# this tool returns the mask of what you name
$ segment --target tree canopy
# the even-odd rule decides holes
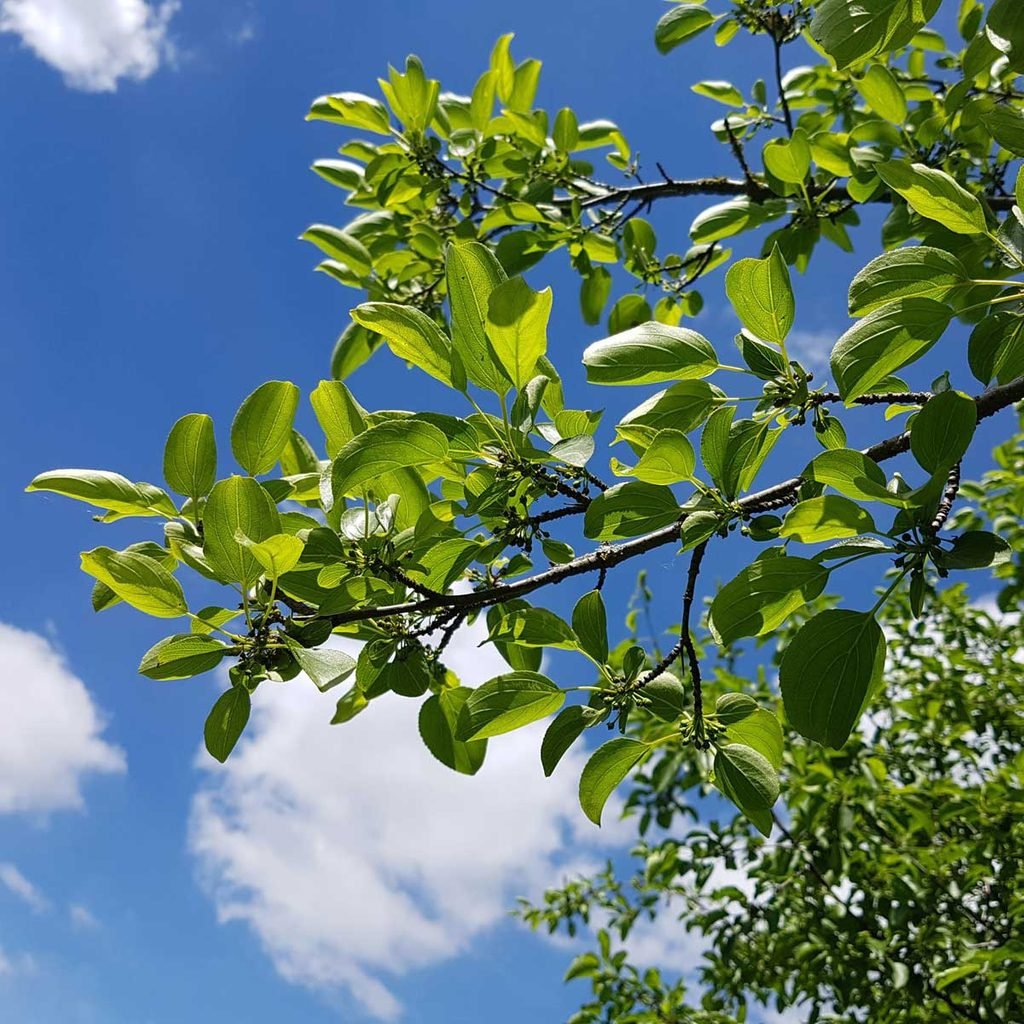
[[[722,111],[711,127],[735,175],[682,176],[685,151],[642,163],[618,124],[535,107],[541,63],[513,60],[511,35],[500,38],[469,96],[443,90],[414,55],[379,82],[381,98],[350,91],[317,98],[307,117],[339,126],[339,155],[313,165],[357,213],[344,225],[313,224],[302,236],[324,256],[317,269],[359,294],[322,380],[308,395],[323,437],[306,438],[292,426],[302,395],[292,382],[272,379],[243,400],[229,432],[233,469],[219,456],[211,417],[191,412],[172,426],[163,457],[164,488],[109,471],[65,469],[41,473],[28,485],[95,505],[103,523],[139,516],[157,525],[122,551],[103,545],[81,555],[97,612],[123,602],[149,615],[188,622],[143,655],[139,671],[156,681],[187,678],[228,664],[229,684],[206,720],[206,749],[223,762],[241,736],[262,683],[308,676],[322,691],[346,684],[332,722],[347,723],[381,699],[418,699],[420,740],[450,769],[473,775],[502,734],[553,715],[538,755],[548,775],[568,748],[604,723],[620,734],[594,747],[580,780],[581,811],[596,823],[623,779],[643,833],[633,885],[608,874],[573,883],[522,914],[553,929],[599,914],[599,949],[578,958],[569,975],[591,978],[595,997],[577,1021],[742,1021],[747,998],[811,1007],[812,1020],[1012,1020],[1020,1017],[1020,686],[1014,656],[1021,630],[968,606],[960,574],[993,568],[1003,578],[1002,611],[1014,611],[1021,595],[1020,434],[1001,449],[1002,468],[978,485],[961,486],[961,466],[982,423],[1024,397],[1024,91],[1024,9],[1016,1],[867,0],[674,2],[653,29],[658,52],[749,38],[765,52],[765,76],[752,82],[700,81],[691,88]],[[866,257],[848,286],[849,329],[836,340],[823,381],[787,347],[799,322],[793,282],[823,245],[854,251]],[[632,630],[612,632],[602,588],[608,575],[658,549],[680,556],[679,615],[678,641],[663,655]],[[613,942],[666,898],[711,942],[700,1010],[678,984],[638,970]],[[393,359],[451,391],[446,409],[367,411],[345,380],[368,359]],[[604,335],[583,350],[587,395],[563,384],[568,346],[548,341],[552,289],[534,287],[561,250],[578,276],[580,320]],[[481,615],[509,671],[470,689],[445,666],[445,648],[461,625]],[[699,631],[704,557],[726,544],[745,546],[749,564],[714,595]],[[707,196],[685,239],[661,240],[649,219],[661,204]],[[741,813],[681,834],[693,791],[711,785]],[[730,341],[694,329],[708,293],[729,304],[743,329]],[[778,674],[734,675],[728,658],[739,642],[772,644]],[[851,566],[874,571],[878,598],[866,607],[836,599]],[[637,404],[612,425],[594,408],[606,387],[629,388]],[[711,885],[717,865],[749,864],[753,890]],[[185,592],[194,576],[224,588],[219,604],[197,608]],[[565,618],[548,607],[549,587],[568,583],[578,596]],[[873,417],[872,442],[860,449],[846,440],[852,416]],[[546,650],[578,656],[570,679],[546,668]],[[362,642],[357,658],[331,644],[332,635]],[[940,357],[945,372],[921,376],[927,354]],[[810,432],[821,451],[807,460],[799,441]],[[749,234],[760,256],[732,257]],[[764,468],[789,462],[782,480]]]

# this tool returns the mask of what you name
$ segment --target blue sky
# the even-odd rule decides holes
[[[184,411],[210,411],[223,432],[240,400],[265,379],[288,377],[308,391],[326,373],[330,349],[357,297],[312,271],[316,254],[296,237],[311,222],[344,223],[339,195],[307,169],[342,141],[337,129],[303,122],[310,99],[327,91],[374,91],[376,77],[414,51],[448,90],[468,91],[499,34],[516,31],[515,54],[544,60],[539,104],[617,120],[650,169],[657,158],[676,176],[733,171],[706,128],[720,109],[687,91],[692,80],[732,77],[746,87],[755,49],[699,43],[661,58],[651,39],[660,4],[593,0],[497,5],[451,0],[358,4],[231,0],[143,6],[142,0],[0,0],[0,327],[8,388],[0,410],[4,434],[2,515],[6,542],[0,640],[0,1018],[20,1024],[328,1021],[397,1018],[413,1023],[565,1019],[584,992],[560,983],[568,953],[507,921],[513,898],[625,848],[629,828],[592,829],[575,806],[578,754],[547,783],[539,776],[537,730],[492,745],[491,763],[475,781],[452,776],[417,746],[411,705],[401,700],[340,730],[328,727],[332,701],[297,685],[261,695],[250,738],[225,770],[198,754],[202,722],[217,691],[215,680],[160,685],[135,676],[138,657],[166,630],[121,607],[94,617],[76,553],[99,544],[136,540],[132,527],[95,525],[84,507],[20,492],[37,471],[66,465],[116,469],[135,479],[158,480],[165,432]],[[844,286],[858,265],[834,249],[822,248],[799,288],[798,337],[811,364],[824,370],[829,343],[846,327]],[[601,331],[583,328],[575,312],[577,286],[558,255],[530,273],[534,285],[556,288],[551,348],[580,404],[626,410],[644,395],[586,395],[577,356]],[[352,385],[365,406],[414,408],[434,391],[384,356],[357,373]],[[644,938],[644,955],[676,970],[693,963],[694,947],[684,934],[665,926]],[[454,656],[470,684],[501,670],[492,654],[469,635]],[[677,203],[654,217],[660,235],[679,249],[699,204]],[[736,325],[711,285],[701,327],[725,351]],[[680,565],[665,554],[648,567],[667,595],[663,623],[675,619]],[[633,584],[628,569],[607,592],[618,622]],[[706,582],[725,579],[742,564],[744,550],[715,559]],[[963,367],[962,345],[952,344],[931,368]],[[877,252],[877,223],[860,232],[865,259]],[[853,578],[846,588],[856,602],[873,581]]]

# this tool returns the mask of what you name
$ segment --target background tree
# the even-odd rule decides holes
[[[697,82],[695,90],[729,110],[713,128],[737,164],[737,177],[676,177],[661,165],[652,183],[616,125],[534,109],[539,62],[514,63],[504,36],[470,97],[443,93],[414,57],[380,84],[385,102],[354,92],[320,97],[309,115],[357,131],[318,170],[364,212],[342,228],[314,224],[304,235],[328,256],[319,269],[367,293],[334,351],[333,376],[310,394],[324,445],[293,431],[300,391],[283,380],[266,383],[244,401],[231,427],[231,451],[245,475],[219,477],[212,421],[199,413],[182,417],[169,435],[163,465],[169,491],[101,470],[44,472],[29,485],[96,504],[107,522],[134,515],[165,520],[161,539],[83,553],[97,611],[122,600],[153,616],[190,619],[191,632],[171,635],[144,655],[140,671],[156,679],[186,678],[231,660],[230,683],[206,723],[206,748],[223,761],[241,734],[259,683],[307,674],[323,690],[355,677],[333,720],[344,723],[387,693],[421,700],[420,735],[435,756],[459,772],[478,771],[489,739],[556,712],[540,753],[547,773],[586,730],[607,722],[624,733],[595,750],[580,780],[581,807],[597,823],[611,791],[637,766],[674,765],[667,784],[709,778],[763,835],[771,834],[786,746],[773,689],[740,684],[711,703],[692,626],[704,554],[739,532],[754,559],[710,604],[709,635],[723,650],[748,637],[787,639],[778,667],[783,719],[793,732],[841,753],[797,745],[817,758],[848,758],[865,707],[898,709],[897,646],[880,627],[902,608],[940,623],[955,599],[934,589],[949,573],[1006,562],[1011,547],[981,522],[949,530],[961,469],[980,422],[1024,398],[1023,181],[1011,172],[1024,147],[1024,116],[1015,83],[1024,58],[1024,23],[1014,2],[946,4],[957,40],[929,28],[940,1],[779,4],[740,0],[719,13],[702,4],[678,3],[658,23],[654,38],[662,53],[710,30],[721,47],[742,31],[765,39],[770,83]],[[588,382],[600,386],[659,387],[614,424],[628,463],[596,453],[609,440],[597,411],[567,404],[559,369],[547,354],[551,290],[535,291],[520,274],[563,246],[580,276],[583,320],[597,324],[611,297],[618,263],[636,284],[609,307],[606,337],[583,352]],[[789,268],[806,269],[818,244],[849,248],[862,209],[882,210],[881,249],[850,283],[851,326],[831,351],[831,381],[819,382],[786,347],[797,317]],[[669,545],[686,554],[678,641],[666,655],[610,642],[602,588],[608,571]],[[380,346],[452,390],[445,411],[366,412],[342,380]],[[444,646],[469,616],[483,615],[511,671],[470,691],[444,667]],[[735,366],[704,336],[681,324],[703,305],[695,286],[726,265],[724,292],[742,325]],[[661,254],[653,226],[639,215],[663,199],[725,195],[692,222],[688,249]],[[870,560],[886,584],[871,607],[806,609],[852,565]],[[539,670],[544,649],[571,651],[590,662],[590,685],[562,685]],[[588,584],[568,620],[525,598],[576,577]],[[192,611],[175,571],[182,566],[227,588],[220,604]],[[760,259],[733,260],[723,241],[769,224]],[[848,447],[849,409],[874,409],[872,444]],[[621,182],[608,185],[579,153],[602,146]],[[954,319],[973,326],[965,359],[946,333]],[[325,643],[333,632],[365,642],[357,660]],[[790,452],[788,478],[771,484],[761,470]],[[787,48],[797,45],[816,62],[785,72]],[[945,372],[920,379],[922,358],[934,348]],[[915,950],[904,966],[917,979],[934,960]],[[808,462],[800,437],[809,427],[823,450]],[[787,814],[802,814],[801,792],[786,790]],[[901,472],[889,477],[881,466],[901,456]]]

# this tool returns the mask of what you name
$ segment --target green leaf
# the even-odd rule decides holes
[[[607,615],[601,592],[597,590],[592,590],[583,595],[575,605],[572,615],[572,628],[581,649],[600,665],[604,665],[608,659]]]
[[[459,355],[469,381],[498,395],[505,394],[511,384],[487,336],[485,326],[491,293],[508,278],[489,248],[475,241],[449,245],[446,251],[446,279],[451,312],[452,347]]]
[[[876,63],[871,65],[860,80],[856,82],[856,87],[872,110],[890,123],[901,126],[907,115],[907,101],[903,90],[893,74],[885,65]]]
[[[728,497],[732,498],[750,487],[758,472],[780,436],[783,428],[772,428],[769,421],[740,420],[730,425],[719,469],[719,475],[714,478]],[[705,456],[705,467],[711,473],[711,468]]]
[[[885,660],[886,642],[882,631],[872,614],[842,609],[830,609],[816,615],[801,627],[784,651],[779,670],[780,686],[787,717],[801,735],[837,749],[843,746],[851,733],[874,686],[880,680]]]
[[[432,424],[416,419],[403,419],[398,421],[387,421],[371,427],[348,442],[340,451],[334,461],[332,486],[336,501],[343,495],[357,496],[361,491],[380,477],[398,470],[441,462],[448,456],[448,442],[444,432]],[[378,494],[377,498],[386,498],[388,494]]]
[[[357,685],[354,685],[337,701],[335,713],[331,720],[331,725],[342,724],[350,721],[369,706],[369,701]]]
[[[832,487],[847,497],[859,500],[880,501],[889,504],[899,505],[903,502],[887,489],[885,474],[875,462],[859,451],[848,449],[835,449],[823,452],[816,456],[803,472],[804,479]]]
[[[171,429],[165,446],[163,466],[164,477],[171,489],[194,500],[206,495],[212,487],[216,478],[216,446],[212,418],[204,414],[187,414],[178,420]]]
[[[466,742],[456,738],[456,728],[463,706],[473,691],[464,686],[444,690],[425,701],[420,710],[418,721],[420,735],[428,749],[436,758],[448,767],[463,774],[472,775],[478,771],[484,761],[487,745],[487,740],[473,740]]]
[[[953,290],[968,283],[970,279],[961,261],[953,254],[929,246],[913,246],[885,253],[873,260],[854,277],[849,290],[849,311],[851,316],[864,316],[893,301],[909,298],[925,298],[940,301],[947,299]]]
[[[216,484],[208,497],[203,516],[203,552],[212,569],[224,579],[248,587],[262,574],[262,567],[252,553],[235,538],[239,531],[250,540],[258,543],[280,532],[280,522],[277,508],[263,487],[250,477],[233,476]]]
[[[582,772],[579,788],[580,805],[589,819],[600,827],[603,809],[612,792],[649,750],[646,744],[632,739],[620,737],[605,743],[592,754]]]
[[[642,691],[642,695],[648,702],[647,708],[652,714],[665,721],[676,722],[686,710],[686,695],[682,682],[675,676],[667,672],[659,675],[647,682]]]
[[[1013,69],[1018,70],[1024,51],[1024,15],[1019,4],[1013,0],[995,0],[990,9],[986,24],[986,33],[990,41],[1002,52],[1011,55]]]
[[[313,224],[300,236],[301,240],[310,242],[331,258],[341,264],[358,278],[371,273],[373,263],[371,254],[355,236],[345,230],[322,224]],[[322,263],[321,268],[326,269],[327,265]]]
[[[503,368],[517,388],[522,389],[536,374],[538,360],[545,354],[547,346],[547,326],[552,304],[552,293],[550,288],[535,293],[521,277],[514,277],[497,285],[490,293],[487,310],[486,333]]]
[[[938,565],[946,569],[963,570],[985,568],[1007,562],[1012,556],[1011,548],[1003,538],[986,531],[968,531],[953,539],[952,549],[936,551],[933,556]]]
[[[201,634],[208,634],[242,614],[241,609],[227,609],[216,606],[208,606],[195,613],[191,620],[190,628],[192,633]]]
[[[457,370],[453,370],[451,347],[449,340],[433,320],[416,307],[383,302],[369,302],[357,306],[351,313],[352,319],[365,328],[382,336],[393,353],[447,385],[462,391],[464,385]]]
[[[327,456],[332,460],[351,439],[366,429],[365,410],[357,403],[346,385],[339,381],[323,381],[310,393],[310,400],[319,423],[325,435]]]
[[[306,120],[317,119],[387,135],[390,131],[390,124],[387,110],[381,102],[371,97],[355,92],[345,92],[318,97],[313,104]]]
[[[800,502],[786,515],[779,535],[802,543],[811,544],[876,532],[876,526],[870,514],[858,504],[844,496],[832,494],[810,498]]]
[[[710,625],[725,646],[743,637],[763,635],[775,629],[793,613],[822,592],[829,576],[828,570],[816,562],[797,557],[769,555],[758,559],[744,569],[718,592],[711,605]]]
[[[632,467],[625,466],[616,460],[612,460],[612,470],[618,476],[629,475],[647,483],[668,485],[691,479],[694,473],[696,462],[694,450],[686,435],[677,430],[665,429],[655,434],[637,464]]]
[[[840,70],[866,58],[894,50],[908,43],[914,36],[935,14],[942,0],[824,0],[816,6],[810,29],[811,35],[833,59]]]
[[[356,660],[343,651],[333,648],[325,648],[307,649],[288,639],[288,647],[299,666],[314,683],[321,692],[325,692],[347,679],[356,670]]]
[[[613,486],[596,497],[589,505],[584,516],[584,532],[587,537],[598,540],[612,540],[638,536],[668,525],[677,519],[681,513],[675,497],[668,487],[638,482],[630,482]]]
[[[764,756],[772,765],[776,771],[781,770],[784,751],[784,739],[781,726],[776,715],[766,709],[758,708],[749,715],[727,725],[726,738],[731,742],[741,743],[751,747]]]
[[[219,664],[230,648],[220,641],[203,634],[190,633],[176,635],[165,638],[149,649],[143,657],[138,669],[140,673],[156,680],[171,680],[191,677],[210,670]]]
[[[765,168],[771,175],[788,184],[800,184],[809,176],[811,162],[811,149],[807,134],[799,127],[790,139],[776,139],[769,142],[763,147],[762,157]]]
[[[959,391],[949,390],[933,396],[915,416],[910,429],[911,450],[915,458],[924,469],[931,473],[947,471],[962,459],[969,447],[977,425],[977,408],[973,399]]]
[[[720,695],[716,701],[714,714],[721,724],[727,727],[738,723],[751,716],[758,708],[757,701],[748,694],[737,692],[731,692]]]
[[[461,740],[485,739],[517,729],[543,718],[558,710],[564,702],[565,694],[547,677],[533,671],[516,671],[492,679],[473,691],[467,700],[459,718],[456,735]]]
[[[248,690],[241,686],[234,686],[219,697],[206,720],[204,728],[204,737],[206,749],[217,761],[224,763],[232,752],[248,721],[251,708],[251,699]]]
[[[291,382],[271,381],[260,386],[244,400],[231,426],[231,447],[236,460],[253,477],[267,472],[273,468],[291,437],[293,422],[299,399],[299,389]]]
[[[295,568],[301,557],[305,543],[296,536],[281,533],[273,535],[260,542],[254,542],[239,530],[235,539],[252,553],[270,579],[276,579]]]
[[[556,116],[552,133],[552,137],[558,149],[564,152],[570,152],[574,150],[579,140],[579,131],[577,117],[571,108],[561,108]]]
[[[729,299],[744,326],[759,338],[782,346],[792,326],[795,315],[795,304],[788,268],[777,243],[765,259],[744,259],[732,264],[726,275],[726,291]]]
[[[695,3],[678,3],[658,20],[655,29],[655,43],[660,53],[666,54],[682,43],[704,31],[716,21],[716,17],[701,4]]]
[[[81,568],[109,588],[118,597],[133,608],[155,617],[170,618],[186,614],[188,609],[181,585],[158,561],[146,555],[130,551],[118,552],[108,547],[99,547],[81,554]]]
[[[757,827],[764,835],[770,835],[772,818],[769,813],[779,794],[779,779],[776,770],[763,755],[753,748],[741,743],[727,743],[718,747],[714,761],[715,783]]]
[[[690,87],[693,92],[729,106],[742,107],[746,105],[741,92],[732,83],[724,81],[706,81],[696,83]]]
[[[575,651],[578,645],[575,633],[558,615],[546,609],[537,607],[524,607],[513,609],[501,615],[488,637],[489,641],[500,644],[515,644],[531,647],[552,647]]]
[[[691,330],[650,321],[613,336],[593,343],[584,351],[583,362],[587,369],[587,379],[589,383],[611,385],[644,384],[675,380],[686,380],[706,377],[718,369],[718,359],[710,343],[703,336]]]
[[[892,190],[900,194],[917,213],[924,217],[938,222],[953,232],[970,235],[987,233],[987,223],[984,210],[978,198],[958,184],[951,176],[940,170],[920,163],[909,163],[898,159],[873,164],[872,168]]]
[[[581,312],[585,323],[592,325],[598,324],[612,288],[612,280],[610,272],[606,268],[599,266],[594,266],[581,282],[580,301]]]
[[[106,471],[82,469],[59,469],[37,475],[26,488],[26,492],[45,491],[88,503],[96,507],[106,509],[118,516],[176,516],[177,510],[172,500],[163,490],[147,483],[133,483],[119,474]]]
[[[993,378],[1000,384],[1006,384],[1024,375],[1024,317],[1004,312],[998,312],[987,317],[976,326],[971,335],[968,348],[968,359],[971,371],[981,383],[988,384]]]
[[[639,444],[641,449],[645,448],[661,429],[674,429],[686,434],[701,424],[715,407],[721,392],[703,380],[681,381],[654,395],[625,415],[616,426],[616,440],[626,440],[632,444]]]
[[[948,326],[952,315],[950,308],[929,298],[912,297],[895,301],[876,310],[849,329],[837,342],[831,354],[831,368],[840,392],[848,403],[867,392],[881,380],[917,359],[932,347]]]
[[[545,776],[549,778],[565,753],[594,719],[594,710],[582,705],[577,704],[563,708],[553,720],[546,731],[541,744],[541,761]]]

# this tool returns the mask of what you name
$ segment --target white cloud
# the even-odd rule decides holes
[[[121,78],[143,80],[153,74],[162,62],[173,57],[173,47],[168,38],[169,23],[180,6],[178,0],[163,0],[155,5],[142,0],[0,0],[0,32],[13,33],[41,59],[61,72],[69,86],[91,92],[115,91]]]
[[[71,904],[68,909],[69,920],[72,926],[77,931],[93,931],[100,929],[100,922],[88,908],[81,904]]]
[[[839,330],[808,330],[794,329],[787,338],[787,350],[791,357],[808,364],[810,369],[816,369],[827,365],[829,356],[835,343],[843,332]]]
[[[28,905],[34,912],[39,913],[47,909],[49,904],[47,900],[38,889],[13,863],[0,863],[0,881],[10,892]]]
[[[34,959],[30,954],[24,953],[10,955],[0,946],[0,979],[30,974],[34,973],[36,965]]]
[[[419,701],[386,695],[346,726],[328,726],[334,700],[299,679],[283,688],[265,687],[258,693],[250,735],[223,768],[210,765],[208,782],[194,800],[190,844],[221,921],[243,921],[255,932],[279,972],[288,980],[326,993],[344,988],[372,1014],[385,1020],[399,1017],[402,1007],[388,986],[396,976],[458,956],[475,937],[503,921],[515,895],[534,893],[591,864],[601,845],[624,841],[634,828],[617,826],[610,806],[604,831],[598,832],[579,811],[576,789],[585,754],[571,751],[551,779],[543,779],[538,754],[544,723],[492,740],[484,767],[475,778],[458,775],[435,761],[418,740],[416,721]],[[476,648],[484,634],[479,623],[454,640],[445,659],[469,686],[509,669],[491,647]]]
[[[68,670],[59,654],[44,637],[0,623],[0,648],[4,653],[3,671],[0,675],[0,814],[20,812],[39,813],[82,807],[81,784],[84,776],[95,773],[117,773],[125,771],[125,754],[102,737],[104,722],[84,684]]]

